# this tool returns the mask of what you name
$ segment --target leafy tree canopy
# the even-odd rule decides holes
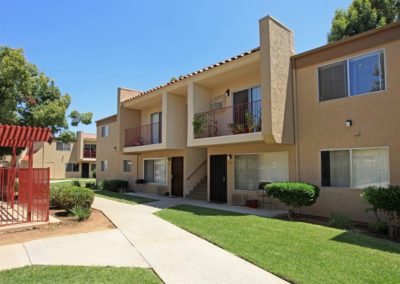
[[[384,26],[390,23],[400,20],[400,0],[353,0],[347,10],[340,9],[336,10],[335,15],[332,21],[331,31],[328,35],[328,41],[333,42],[365,31]]]
[[[26,60],[22,49],[15,49],[4,46],[0,46],[0,124],[7,124],[38,127],[47,127],[51,129],[54,135],[63,135],[64,138],[70,136],[61,134],[68,129],[67,115],[66,112],[71,102],[71,98],[68,94],[62,95],[59,89],[55,84],[54,81],[49,78],[34,65]],[[91,124],[92,113],[80,113],[77,111],[72,111],[70,115],[72,125],[76,126],[80,123],[87,124]],[[0,155],[8,153],[9,149],[0,149]]]

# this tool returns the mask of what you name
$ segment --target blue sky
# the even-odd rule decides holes
[[[0,45],[23,48],[29,61],[35,64],[50,77],[53,78],[63,93],[69,93],[72,97],[71,109],[76,109],[83,112],[90,111],[94,112],[94,121],[116,113],[116,89],[121,86],[139,90],[146,90],[168,81],[171,77],[185,74],[255,47],[259,45],[258,20],[266,15],[272,15],[295,32],[295,52],[302,52],[325,44],[334,11],[338,8],[347,8],[351,0],[307,0],[303,1],[283,0],[208,0],[194,1],[158,0],[136,1],[121,0],[117,1],[67,0],[62,1],[46,0],[27,1],[2,1],[0,21]],[[78,127],[87,132],[95,132],[95,123],[91,125]]]

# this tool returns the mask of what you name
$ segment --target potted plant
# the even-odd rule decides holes
[[[203,114],[195,114],[192,124],[193,126],[194,134],[197,135],[201,134],[203,131],[207,122],[206,116]]]

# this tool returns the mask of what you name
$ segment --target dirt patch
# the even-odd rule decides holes
[[[115,228],[115,227],[105,215],[99,210],[92,209],[92,213],[87,221],[79,222],[76,217],[67,214],[62,210],[50,210],[50,214],[60,220],[62,224],[51,225],[14,232],[7,232],[0,234],[0,246],[5,245],[25,242],[33,240],[81,233],[85,233],[89,232]]]

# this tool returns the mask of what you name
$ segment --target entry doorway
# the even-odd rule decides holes
[[[183,197],[184,171],[184,158],[182,157],[172,157],[171,162],[172,162],[171,167],[171,195],[174,196],[179,197]]]
[[[89,178],[89,163],[82,163],[82,168],[81,177],[84,178]]]
[[[210,201],[214,202],[223,203],[227,202],[227,155],[211,155],[210,158]]]

